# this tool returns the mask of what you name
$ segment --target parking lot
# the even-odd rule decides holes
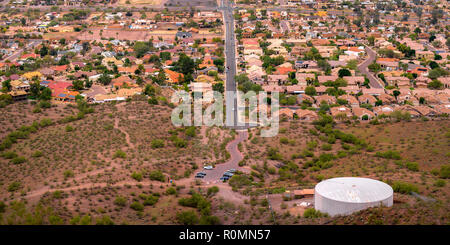
[[[220,179],[227,170],[232,169],[240,170],[241,169],[238,165],[239,161],[243,160],[243,155],[239,151],[237,146],[241,142],[247,138],[248,134],[246,130],[244,131],[237,131],[238,133],[237,137],[226,146],[226,150],[230,153],[230,158],[226,163],[216,165],[214,169],[210,170],[206,170],[202,169],[201,171],[206,173],[206,176],[202,179],[206,182],[212,183],[216,183],[220,181]]]

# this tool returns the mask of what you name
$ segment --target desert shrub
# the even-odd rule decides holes
[[[187,145],[187,141],[183,139],[177,138],[173,141],[173,142],[177,148],[185,148]]]
[[[200,194],[195,192],[192,192],[190,198],[182,198],[178,200],[179,205],[184,206],[196,208],[204,215],[209,215],[211,208],[211,203],[205,198]]]
[[[3,157],[6,159],[12,159],[18,157],[18,154],[12,151],[8,151],[10,152],[5,152],[2,154],[2,158]]]
[[[157,180],[163,182],[165,181],[165,177],[162,172],[158,170],[155,170],[150,172],[149,177],[152,180]]]
[[[347,153],[344,151],[338,151],[337,156],[339,158],[343,158],[347,156]]]
[[[115,127],[111,124],[106,124],[103,128],[107,131],[111,130]]]
[[[220,225],[220,221],[218,217],[216,216],[202,216],[199,223],[201,225]]]
[[[44,154],[40,151],[35,151],[32,155],[32,157],[37,158],[38,157],[42,157],[43,155]]]
[[[308,141],[307,144],[307,149],[309,150],[313,150],[318,146],[318,142],[314,140],[310,141]]]
[[[318,130],[313,129],[309,129],[309,133],[312,135],[317,136],[320,134],[316,131]]]
[[[121,150],[118,150],[114,153],[113,158],[126,158],[126,154],[125,152]]]
[[[148,103],[152,105],[157,105],[158,103],[158,102],[157,98],[153,97],[151,97],[148,99]]]
[[[55,191],[54,191],[52,195],[53,197],[53,198],[57,199],[61,199],[63,197],[62,192],[63,191],[57,190]]]
[[[12,144],[13,144],[13,140],[9,139],[11,138],[7,138],[3,140],[0,145],[0,151],[2,151],[6,149],[11,148]]]
[[[273,175],[274,174],[276,173],[276,169],[274,167],[270,167],[269,169],[268,167],[268,173]]]
[[[248,186],[252,184],[252,182],[247,175],[233,175],[230,179],[228,184],[234,188],[240,188],[244,186]]]
[[[323,144],[322,146],[322,150],[326,151],[330,151],[332,149],[332,145],[330,144]]]
[[[327,142],[330,144],[334,144],[336,141],[336,136],[335,138],[334,134],[330,134],[327,139]]]
[[[319,161],[325,162],[330,161],[335,159],[335,156],[331,153],[324,153],[319,156]]]
[[[13,192],[18,190],[20,189],[22,185],[21,182],[15,182],[17,181],[13,182],[9,185],[7,189],[9,192]]]
[[[283,144],[288,144],[289,143],[289,139],[285,137],[281,137],[280,139],[280,143]]]
[[[80,225],[90,225],[92,221],[92,219],[90,215],[84,215],[80,220]]]
[[[313,152],[306,149],[304,149],[301,154],[303,157],[314,157],[314,153]]]
[[[32,112],[35,113],[41,113],[42,111],[40,107],[38,106],[37,106],[33,108]]]
[[[196,130],[195,126],[189,126],[191,127],[187,127],[185,131],[185,134],[190,137],[195,137],[196,135]]]
[[[68,125],[65,127],[65,130],[66,132],[70,132],[74,130],[72,126]]]
[[[320,210],[316,210],[313,208],[309,208],[307,209],[306,209],[303,215],[304,218],[314,218],[327,217],[328,215],[319,211]]]
[[[178,203],[182,206],[197,208],[200,202],[205,201],[206,201],[204,197],[200,194],[195,192],[193,192],[190,198],[183,198],[179,199]]]
[[[112,219],[108,216],[107,215],[103,215],[101,218],[97,218],[96,221],[96,225],[114,225],[114,223]]]
[[[346,144],[342,144],[342,147],[344,150],[348,150],[352,147],[350,145]]]
[[[260,203],[262,205],[260,206],[267,207],[269,204],[267,198],[263,198]]]
[[[42,127],[46,127],[52,125],[53,123],[53,121],[51,119],[47,118],[43,118],[40,122],[40,126]]]
[[[143,211],[144,209],[144,205],[136,201],[134,202],[130,205],[130,208],[136,211]]]
[[[175,195],[177,192],[175,188],[171,187],[170,187],[166,190],[166,194],[171,195]]]
[[[323,127],[327,125],[327,124],[334,125],[335,123],[332,117],[332,116],[325,114],[320,114],[319,117],[319,119],[314,121],[313,122],[314,125],[318,125]]]
[[[208,187],[207,193],[208,197],[209,195],[213,195],[217,193],[218,191],[219,193],[219,188],[217,186],[213,186],[209,188]]]
[[[152,194],[154,195],[147,195],[145,198],[144,203],[143,201],[144,206],[151,206],[157,203],[159,199],[159,196]]]
[[[56,215],[50,215],[48,219],[50,224],[53,225],[62,225],[64,223],[63,219]]]
[[[48,101],[40,101],[39,106],[39,107],[44,108],[51,108],[51,103]]]
[[[399,181],[395,181],[392,187],[394,191],[395,192],[405,194],[409,194],[412,192],[418,192],[418,188],[414,185],[413,184]]]
[[[282,155],[280,154],[278,149],[276,148],[272,148],[272,147],[268,149],[267,153],[269,157],[269,159],[274,160],[280,160],[282,159]]]
[[[397,110],[389,114],[389,117],[395,119],[397,121],[402,121],[402,120],[406,121],[410,121],[411,119],[411,115],[410,113],[406,111],[404,112]]]
[[[137,181],[141,181],[143,178],[143,177],[142,173],[138,172],[133,172],[131,175],[131,177]]]
[[[197,215],[194,211],[182,211],[184,212],[177,213],[176,218],[178,222],[179,223],[185,225],[194,225],[198,223],[199,221],[199,219]]]
[[[164,147],[164,141],[161,139],[153,139],[151,142],[151,146],[154,150],[156,148],[160,148]]]
[[[412,171],[417,171],[415,172],[419,171],[419,166],[417,162],[407,162],[406,164],[406,168]]]
[[[401,158],[400,154],[396,151],[387,150],[389,151],[382,152],[378,152],[374,155],[377,157],[388,159],[400,160]]]
[[[121,196],[117,196],[114,202],[115,205],[123,207],[126,205],[127,199],[125,197]]]
[[[2,201],[0,201],[0,213],[4,213],[6,209],[6,204]]]
[[[439,179],[433,184],[437,187],[444,187],[446,185],[446,181],[441,179]]]
[[[74,175],[73,171],[69,170],[67,170],[63,172],[64,178],[69,178],[74,176]]]
[[[439,175],[440,177],[446,179],[450,178],[450,165],[444,165],[440,167]]]
[[[20,164],[26,162],[27,160],[25,157],[19,156],[12,159],[12,161],[13,164]]]

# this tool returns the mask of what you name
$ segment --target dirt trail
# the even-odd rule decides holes
[[[131,142],[129,134],[124,130],[123,129],[119,127],[119,120],[120,122],[119,118],[115,118],[115,121],[114,128],[118,129],[120,131],[125,134],[125,137],[126,141],[130,148],[134,148],[135,147],[133,143]]]

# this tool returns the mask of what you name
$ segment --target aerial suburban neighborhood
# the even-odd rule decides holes
[[[0,225],[93,225],[97,224],[188,225],[450,225],[450,17],[448,1],[414,0],[192,0],[63,0],[0,0]],[[265,95],[254,108],[247,102],[239,103],[243,93]],[[278,121],[267,124],[251,121],[251,114],[268,113]],[[202,119],[213,107],[216,125],[190,123]],[[194,114],[180,116],[185,124],[179,125],[173,120],[179,108]],[[264,134],[265,128],[278,126],[276,134],[268,137]]]

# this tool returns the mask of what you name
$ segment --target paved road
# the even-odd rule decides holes
[[[224,22],[226,29],[225,41],[226,71],[225,95],[226,109],[226,126],[233,129],[240,130],[246,129],[250,127],[254,127],[258,125],[249,124],[244,122],[245,118],[240,118],[238,123],[238,116],[237,89],[237,85],[235,79],[237,69],[236,58],[236,42],[235,35],[234,18],[233,14],[234,6],[227,0],[221,0],[221,5],[219,9],[222,10],[224,18]]]
[[[5,61],[7,60],[11,61],[15,61],[16,59],[20,57],[24,50],[35,47],[41,43],[42,43],[42,40],[32,40],[32,41],[28,43],[25,47],[17,50],[13,54],[9,56],[4,58],[3,60]]]
[[[248,135],[247,130],[239,131],[238,130],[238,134],[236,138],[227,144],[226,149],[230,154],[230,159],[225,163],[216,165],[216,167],[212,170],[203,170],[207,175],[202,179],[206,182],[215,183],[220,182],[220,177],[222,177],[224,172],[230,169],[234,169],[239,170],[240,168],[238,164],[243,158],[242,154],[238,148],[238,144],[247,139]]]
[[[226,69],[225,99],[226,101],[226,125],[232,127],[237,126],[237,99],[236,94],[237,88],[235,79],[236,73],[236,46],[234,25],[233,8],[230,2],[226,0],[221,0],[221,8],[223,12],[224,19],[224,23],[226,28],[225,43]]]
[[[371,49],[370,47],[366,46],[365,49],[368,55],[368,58],[358,66],[358,70],[362,73],[366,75],[370,82],[370,87],[373,88],[384,88],[382,81],[381,81],[377,78],[369,71],[368,66],[373,63],[376,59],[376,52]]]

